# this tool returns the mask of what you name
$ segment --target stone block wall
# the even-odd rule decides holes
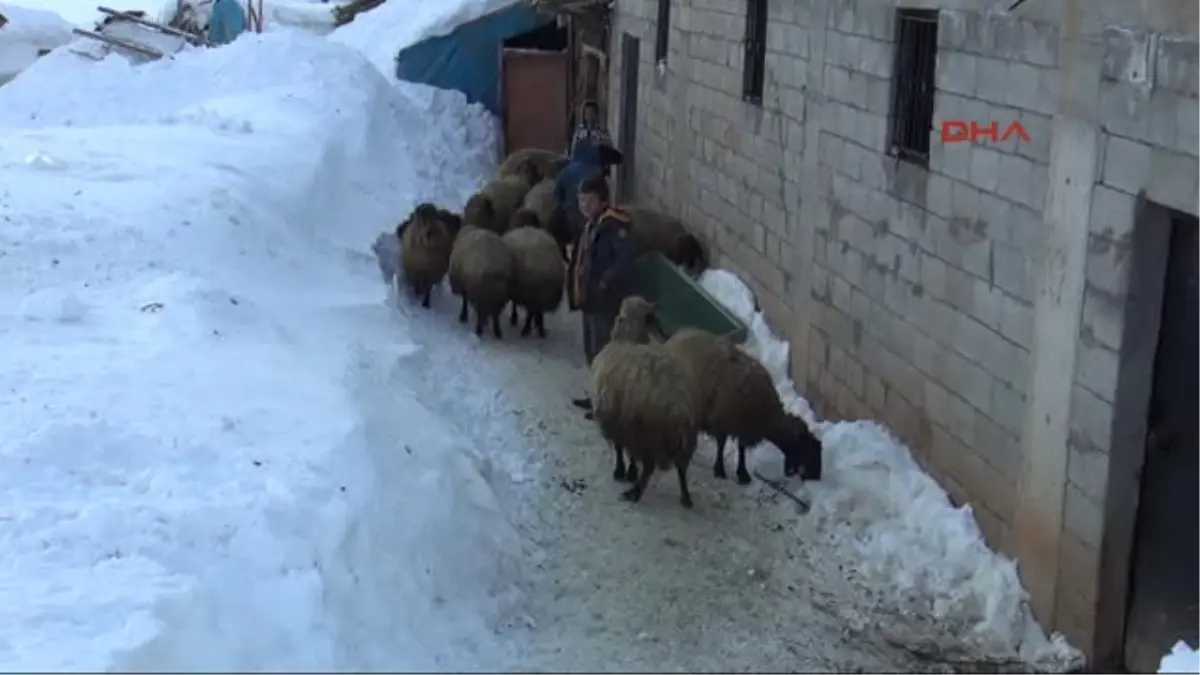
[[[989,543],[1005,554],[1022,555],[1016,515],[1029,462],[1033,356],[1064,340],[1080,342],[1065,370],[1069,387],[1068,441],[1060,451],[1063,468],[1050,508],[1058,509],[1051,579],[1033,585],[1041,618],[1090,652],[1095,636],[1106,495],[1114,490],[1107,472],[1136,196],[1195,214],[1197,195],[1196,39],[1111,28],[1084,37],[1083,54],[1103,61],[1098,68],[1065,64],[1062,22],[1042,12],[1031,17],[962,9],[983,3],[960,2],[939,14],[934,130],[946,119],[1021,122],[1031,141],[941,144],[935,130],[927,168],[896,159],[888,150],[896,3],[891,0],[769,0],[765,91],[761,106],[740,99],[746,2],[723,0],[672,0],[669,53],[665,64],[653,64],[657,0],[617,0],[614,16],[609,120],[621,125],[620,35],[641,38],[635,178],[638,200],[675,212],[709,239],[718,265],[734,270],[750,283],[774,328],[793,343],[792,370],[801,391],[825,419],[871,417],[887,423],[957,502],[970,502]],[[1088,238],[1079,330],[1034,336],[1038,292],[1062,265],[1044,258],[1053,194],[1068,194],[1071,172],[1052,166],[1055,135],[1062,132],[1064,86],[1095,75],[1084,110],[1071,109],[1099,140],[1089,203],[1073,215]]]

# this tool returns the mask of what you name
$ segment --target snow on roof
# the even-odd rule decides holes
[[[463,0],[459,2],[410,2],[406,0],[389,0],[382,5],[357,17],[350,23],[340,27],[330,34],[331,39],[359,50],[366,54],[389,79],[394,78],[396,54],[402,49],[426,39],[448,34],[460,25],[516,4],[522,0]]]

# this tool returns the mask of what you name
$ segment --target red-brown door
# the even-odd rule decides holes
[[[565,153],[569,139],[568,118],[568,53],[509,48],[505,48],[502,55],[502,73],[504,120],[504,135],[502,153],[506,155],[521,149],[534,148]]]

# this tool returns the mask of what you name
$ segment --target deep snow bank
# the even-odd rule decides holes
[[[489,628],[508,592],[516,538],[495,500],[474,448],[464,446],[410,392],[385,380],[388,364],[413,349],[379,302],[378,276],[359,249],[419,198],[459,202],[477,185],[485,167],[463,143],[464,111],[445,95],[399,94],[357,53],[319,38],[278,33],[134,68],[115,56],[95,65],[56,51],[0,90],[0,308],[1,353],[0,552],[6,567],[0,582],[0,670],[482,670],[495,654]],[[444,114],[431,120],[419,100]]]
[[[7,20],[0,29],[0,86],[35,62],[41,53],[68,43],[72,40],[72,26],[59,16],[51,12],[0,2],[0,12]]]
[[[1048,639],[1032,615],[1014,562],[990,551],[968,507],[952,508],[945,491],[923,472],[910,453],[885,427],[871,421],[829,423],[817,420],[809,404],[796,392],[789,373],[788,344],[772,334],[747,285],[727,270],[707,270],[701,280],[703,287],[750,327],[749,338],[744,347],[769,369],[786,408],[806,419],[825,445],[823,481],[804,485],[812,494],[812,512],[802,521],[803,536],[822,540],[820,556],[839,560],[849,577],[848,581],[876,599],[874,626],[861,626],[940,659],[1005,662],[1016,657],[1033,667],[1059,673],[1076,665],[1083,657],[1057,633]],[[897,615],[904,618],[889,622],[886,617]]]

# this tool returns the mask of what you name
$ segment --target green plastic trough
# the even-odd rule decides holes
[[[743,322],[728,311],[693,279],[658,252],[654,251],[640,255],[635,264],[632,281],[633,291],[656,305],[656,314],[666,339],[682,328],[697,328],[725,337],[736,344],[744,343],[748,334],[748,328]]]

